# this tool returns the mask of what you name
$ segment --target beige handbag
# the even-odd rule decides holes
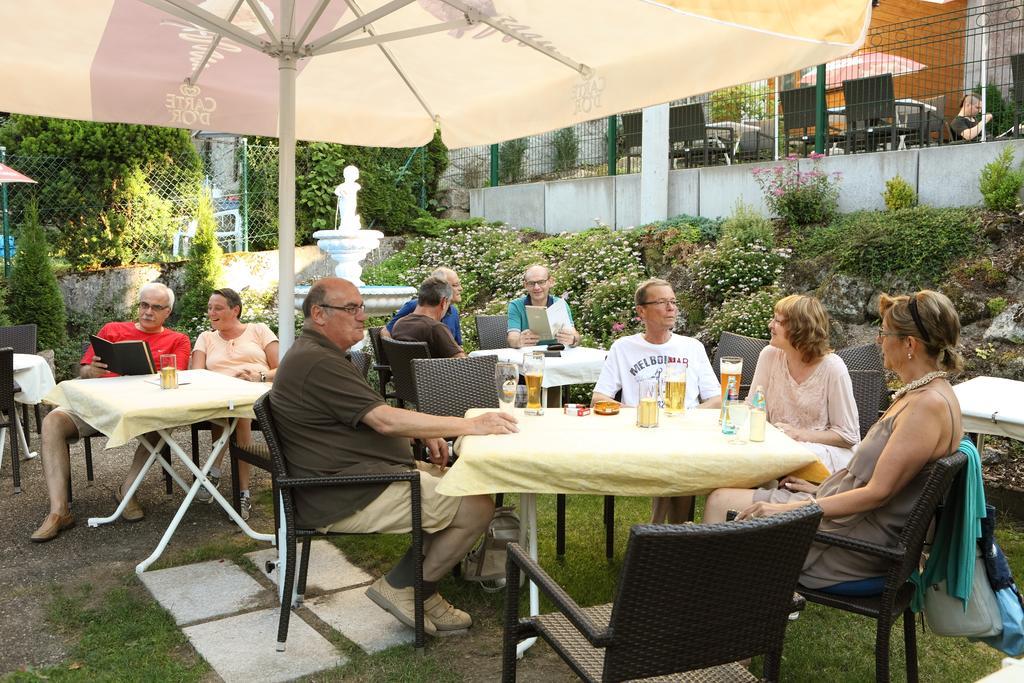
[[[926,589],[924,600],[924,617],[929,628],[939,636],[979,638],[1001,634],[1003,626],[1001,613],[994,593],[990,585],[980,548],[977,548],[971,594],[965,610],[961,599],[948,595],[945,580]]]
[[[520,533],[520,522],[514,507],[506,506],[497,508],[485,534],[479,543],[463,560],[462,577],[469,581],[480,582],[485,590],[491,592],[500,590],[505,584],[506,546],[509,542],[518,542]]]

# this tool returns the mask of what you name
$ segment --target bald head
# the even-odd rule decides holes
[[[357,288],[350,282],[341,278],[325,278],[318,281],[312,286],[303,303],[303,311],[305,316],[304,329],[316,331],[322,334],[339,347],[346,351],[362,339],[366,316],[361,296]]]

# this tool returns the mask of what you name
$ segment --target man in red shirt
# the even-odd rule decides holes
[[[58,407],[49,413],[43,421],[41,455],[50,503],[50,512],[30,539],[35,542],[49,541],[74,524],[74,519],[69,510],[67,487],[70,474],[69,443],[82,437],[98,434],[97,430],[85,422],[74,412]],[[145,340],[150,347],[155,367],[159,367],[158,361],[161,354],[175,354],[178,369],[183,370],[189,366],[190,342],[186,335],[167,329],[163,325],[173,309],[174,292],[161,283],[152,282],[142,286],[139,296],[139,311],[137,321],[106,323],[97,335],[111,342],[130,340]],[[80,361],[80,379],[115,376],[90,345]],[[144,445],[140,443],[127,478],[129,483],[137,476],[149,455]],[[122,515],[128,521],[140,521],[145,511],[132,499]],[[148,434],[139,438],[154,442],[156,437]],[[115,493],[116,499],[121,500],[123,485]]]

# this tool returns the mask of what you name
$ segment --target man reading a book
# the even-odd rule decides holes
[[[509,347],[514,348],[544,344],[562,343],[566,346],[577,346],[581,340],[572,323],[572,317],[567,304],[561,299],[549,293],[554,284],[548,268],[537,263],[527,268],[524,278],[525,297],[512,300],[508,306],[508,325],[507,340]],[[542,339],[530,328],[527,318],[526,306],[552,307],[557,303],[565,307],[569,323],[558,328],[552,339]]]
[[[70,410],[56,408],[43,419],[41,456],[51,509],[40,527],[32,534],[31,541],[44,542],[56,538],[60,532],[74,524],[74,519],[69,510],[67,491],[70,469],[69,443],[85,436],[95,435],[99,432]],[[173,309],[174,292],[162,283],[150,282],[140,289],[138,317],[136,321],[106,323],[96,336],[114,343],[141,339],[148,344],[156,368],[161,354],[175,354],[178,369],[183,370],[188,367],[190,348],[189,338],[185,335],[165,328],[164,323]],[[90,345],[82,356],[79,374],[82,379],[116,376]],[[129,485],[139,473],[149,454],[144,445],[140,443],[126,481]],[[141,507],[133,498],[122,515],[128,521],[140,521],[145,514]],[[155,443],[157,437],[147,434],[139,438]],[[124,485],[114,492],[119,502]]]
[[[412,313],[398,320],[392,331],[392,336],[395,340],[427,343],[431,358],[463,358],[467,356],[456,342],[450,330],[442,321],[451,304],[452,296],[452,288],[446,280],[431,276],[422,282],[419,288],[416,307]]]

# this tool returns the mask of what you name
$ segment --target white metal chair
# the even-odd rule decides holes
[[[234,209],[215,212],[213,217],[218,227],[214,234],[226,251],[241,251],[243,247],[242,222],[239,209]],[[174,256],[187,256],[189,251],[191,241],[195,236],[198,224],[196,219],[192,219],[186,226],[175,234],[172,252]]]

